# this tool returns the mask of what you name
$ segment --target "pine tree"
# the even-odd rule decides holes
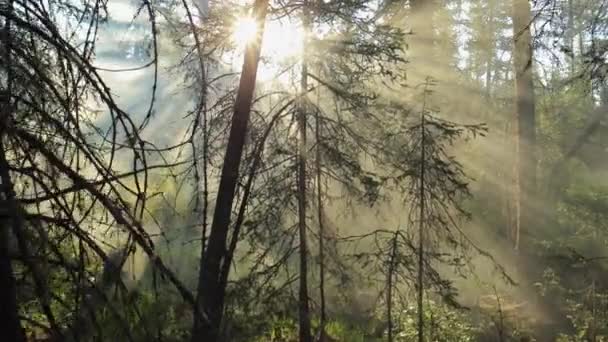
[[[297,173],[298,177],[297,183],[298,221],[300,265],[299,280],[299,297],[298,301],[299,313],[299,342],[312,342],[308,288],[308,251],[306,214],[307,210],[307,156],[308,152],[307,139],[307,116],[309,115],[308,104],[308,60],[307,56],[308,42],[308,38],[310,34],[310,17],[308,4],[305,0],[302,4],[303,55],[301,63],[300,89],[301,93],[297,119],[298,131],[298,153],[297,157],[298,171]]]
[[[121,334],[132,340],[136,330],[126,318],[138,308],[128,306],[119,312],[113,306],[125,303],[127,290],[119,271],[138,248],[149,259],[151,267],[170,282],[187,303],[195,304],[193,296],[157,253],[153,240],[143,228],[150,187],[149,170],[171,168],[167,163],[152,164],[147,157],[152,151],[161,152],[144,141],[140,135],[153,113],[154,95],[143,120],[137,121],[117,105],[111,92],[93,61],[98,26],[105,16],[101,7],[85,8],[75,5],[52,1],[42,8],[38,3],[27,1],[14,6],[0,6],[3,23],[10,22],[10,33],[2,36],[2,72],[8,75],[10,91],[2,83],[2,150],[1,167],[4,203],[10,210],[3,214],[3,234],[10,243],[10,255],[15,273],[21,274],[16,283],[16,300],[22,314],[29,318],[20,322],[29,335],[41,326],[45,327],[45,337],[61,340],[70,338],[81,339],[112,335],[99,329],[100,317],[89,314],[103,308],[111,312]],[[104,288],[94,281],[100,268],[112,269],[111,287],[116,289],[117,297],[110,304]],[[117,237],[125,239],[118,246],[118,262],[110,256],[109,246],[115,243]],[[149,23],[153,27],[150,46],[156,35],[154,15],[148,2]],[[126,171],[116,160],[120,154],[121,160],[133,168]],[[94,229],[103,226],[108,235],[96,234]],[[80,30],[89,34],[75,40],[75,33]],[[103,125],[95,120],[96,114],[105,118]],[[154,66],[159,60],[154,59],[147,65]],[[75,322],[87,322],[74,329]]]
[[[9,340],[19,342],[26,341],[19,317],[16,284],[10,253],[11,237],[14,229],[10,229],[15,222],[9,212],[1,212],[0,217],[0,285],[1,290],[0,307],[0,334]],[[4,16],[1,30],[2,34],[0,45],[3,58],[0,71],[5,84],[0,89],[0,169],[0,202],[5,210],[11,206],[5,204],[13,202],[14,191],[12,182],[9,172],[9,167],[6,155],[6,150],[4,145],[5,133],[14,108],[13,101],[12,85],[13,80],[11,60],[12,56],[12,44],[11,19]],[[9,13],[13,11],[13,2],[0,3],[0,9]]]
[[[223,285],[221,272],[223,263],[227,262],[227,239],[239,170],[252,104],[261,47],[261,39],[256,39],[246,47],[243,68],[235,104],[229,138],[224,160],[213,220],[210,232],[207,250],[202,250],[201,263],[199,271],[197,302],[194,325],[192,333],[192,341],[217,341],[224,308],[225,289]],[[268,8],[268,1],[260,0],[254,3],[254,17],[259,26],[259,35],[263,35],[265,19]]]
[[[514,60],[516,91],[517,151],[517,165],[518,169],[517,182],[516,214],[517,218],[516,229],[514,236],[514,247],[517,251],[520,247],[521,232],[529,232],[535,228],[534,218],[536,214],[534,209],[537,204],[534,197],[536,190],[536,136],[535,103],[533,76],[532,40],[530,27],[532,18],[530,11],[530,3],[526,0],[513,0],[513,14]]]
[[[324,140],[317,146],[319,154],[326,160],[325,168],[330,175],[344,184],[353,195],[363,200],[368,191],[374,192],[374,174],[363,169],[360,152],[356,146],[365,146],[365,153],[383,155],[372,151],[379,148],[380,134],[376,134],[377,138],[368,139],[364,136],[375,131],[379,132],[382,113],[381,108],[374,108],[374,102],[378,95],[367,83],[373,81],[379,71],[381,77],[389,82],[398,77],[390,68],[403,62],[400,52],[402,44],[400,31],[384,25],[373,25],[368,18],[356,17],[368,10],[367,3],[344,6],[328,2],[310,13],[311,36],[307,40],[310,52],[306,55],[308,71],[298,70],[300,81],[308,79],[300,88],[295,98],[288,95],[262,95],[281,108],[275,112],[271,108],[269,115],[274,118],[269,122],[253,121],[247,138],[254,142],[253,152],[244,154],[244,164],[249,171],[247,180],[240,197],[240,206],[235,226],[231,230],[227,260],[232,260],[232,253],[238,253],[237,243],[241,240],[241,227],[252,252],[241,251],[262,269],[251,269],[252,277],[245,277],[240,281],[250,283],[259,279],[256,274],[266,277],[277,277],[277,269],[266,270],[260,259],[269,255],[290,255],[295,250],[286,243],[292,236],[288,228],[281,230],[277,229],[294,219],[306,228],[307,215],[292,217],[289,210],[293,208],[304,214],[302,209],[311,204],[302,198],[308,193],[300,185],[306,185],[313,165],[299,162],[301,156],[306,156],[309,148],[300,138],[296,147],[288,127],[293,124],[287,115],[295,114],[295,121],[300,133],[304,133],[300,105],[304,102],[307,116],[314,112],[318,115],[319,128],[315,134],[333,137]],[[310,91],[315,88],[327,90],[314,106],[307,98]],[[331,21],[339,23],[323,36],[319,36],[317,29]],[[285,190],[271,191],[263,185],[254,186],[250,180],[252,175],[277,189]],[[304,255],[300,260],[300,265],[308,264],[309,253],[300,247]],[[294,192],[292,175],[294,169],[298,170],[298,181]],[[336,111],[327,105],[334,101],[339,102],[342,109]],[[301,23],[301,17],[290,12],[290,20]],[[228,277],[229,265],[223,262],[224,280]],[[298,9],[293,13],[300,13],[304,9],[299,5],[285,10]],[[307,280],[306,271],[300,275],[300,281]],[[361,30],[361,23],[368,25],[370,30]],[[288,246],[285,250],[277,249],[275,245]],[[258,281],[263,284],[270,284],[263,278]],[[263,149],[265,158],[258,158]],[[259,93],[263,94],[264,88],[260,87]],[[281,9],[275,15],[282,16]],[[308,300],[301,299],[300,305]],[[300,226],[300,232],[307,233]],[[268,20],[277,20],[270,16]],[[245,210],[249,210],[245,219]],[[257,289],[249,285],[251,290]]]

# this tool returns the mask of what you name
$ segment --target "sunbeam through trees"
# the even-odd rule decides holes
[[[0,341],[257,341],[261,342],[400,341],[608,341],[608,11],[606,0],[154,0],[0,0]]]

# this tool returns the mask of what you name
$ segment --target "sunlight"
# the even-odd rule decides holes
[[[289,20],[281,21],[275,20],[267,23],[265,29],[262,48],[265,55],[279,61],[286,58],[300,53],[302,45],[302,36],[300,28],[295,24]],[[249,16],[244,16],[239,18],[236,22],[232,36],[233,40],[238,46],[243,47],[256,39],[258,33],[258,29],[256,20]]]
[[[303,40],[301,29],[296,23],[288,20],[284,21],[273,21],[268,23],[263,42],[264,43],[263,48],[264,54],[277,60],[280,61],[293,56],[300,55],[302,48],[302,38]]]
[[[258,29],[256,20],[249,16],[238,18],[235,26],[233,34],[233,39],[235,43],[239,46],[243,47],[248,44],[252,42],[256,39]]]
[[[272,21],[267,23],[263,41],[262,52],[265,62],[260,64],[259,71],[259,77],[261,81],[268,81],[272,80],[287,85],[292,77],[291,72],[285,72],[294,61],[293,58],[299,56],[302,51],[302,35],[301,28],[295,22],[288,20],[282,21]]]
[[[299,55],[302,51],[302,33],[301,28],[298,23],[290,20],[273,20],[266,23],[263,36],[262,49],[262,53],[264,62],[260,63],[258,70],[258,76],[261,81],[266,81],[273,80],[281,82],[287,82],[290,76],[285,73],[285,65],[290,62],[291,58]],[[234,43],[241,49],[253,41],[257,38],[258,28],[255,19],[249,16],[244,16],[237,20],[232,36]],[[235,68],[240,67],[241,59],[237,57],[233,62]]]

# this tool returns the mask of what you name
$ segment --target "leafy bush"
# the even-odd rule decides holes
[[[431,300],[427,300],[424,306],[425,334],[426,341],[448,341],[461,342],[476,341],[477,330],[462,312],[437,303]],[[414,306],[409,306],[399,314],[396,320],[399,324],[395,335],[397,341],[417,341],[418,332],[417,319],[417,308]]]

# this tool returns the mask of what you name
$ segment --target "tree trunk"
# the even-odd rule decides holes
[[[9,253],[10,239],[10,220],[9,216],[13,213],[0,213],[0,335],[7,341],[15,341],[20,342],[25,340],[24,332],[19,319],[16,290],[16,282],[14,277],[12,265]],[[9,171],[6,167],[5,147],[3,143],[6,125],[12,113],[12,96],[11,91],[13,79],[11,65],[11,27],[10,20],[5,17],[4,26],[2,30],[3,39],[1,43],[4,50],[2,66],[6,75],[6,89],[0,89],[0,152],[3,163],[0,172],[1,177],[0,182],[0,208],[7,208],[4,202],[9,200],[8,192],[13,190],[10,186]],[[8,10],[12,12],[12,1],[8,1]]]
[[[16,298],[16,292],[15,279],[13,275],[13,271],[8,251],[9,226],[3,223],[0,227],[0,287],[2,290],[0,294],[0,335],[8,341],[25,341],[23,332],[18,315],[18,310]]]
[[[10,229],[10,213],[2,213],[0,219],[0,315],[0,335],[8,341],[25,341],[24,333],[18,315],[18,309],[16,295],[16,285],[9,251]],[[6,201],[5,188],[5,181],[3,176],[2,183],[2,189],[0,196],[0,203],[2,203],[2,208],[5,208],[4,203]],[[4,158],[4,146],[0,142],[0,152]],[[2,174],[8,174],[8,170],[2,170]]]
[[[425,135],[425,126],[426,104],[423,104],[423,108],[421,114],[421,120],[420,124],[421,130],[420,158],[419,201],[418,253],[417,258],[418,259],[417,290],[418,318],[418,342],[424,342],[424,309],[423,305],[424,287],[424,273],[425,223],[425,170],[425,165],[426,159],[425,150],[426,146]],[[425,88],[425,97],[427,89],[428,84]]]
[[[433,17],[436,12],[437,8],[436,0],[410,0],[410,26],[412,30],[412,34],[408,50],[408,61],[412,66],[408,76],[413,86],[416,86],[424,83],[426,78],[430,76],[437,79],[438,73],[444,70],[443,64],[440,71],[437,69],[439,65],[435,54],[434,47],[436,40]]]
[[[568,26],[566,33],[565,38],[568,50],[571,55],[570,64],[569,62],[570,70],[570,77],[574,77],[576,70],[576,61],[574,49],[574,35],[576,27],[574,20],[574,13],[573,0],[568,0],[567,4],[568,8],[567,7],[568,17]]]
[[[535,205],[534,196],[536,185],[536,170],[535,147],[536,143],[535,122],[535,101],[533,81],[532,54],[532,40],[530,28],[531,24],[531,10],[528,0],[513,0],[514,65],[515,71],[516,94],[517,150],[517,185],[516,214],[517,220],[514,241],[514,249],[519,250],[522,232],[530,232],[534,227],[534,209]]]
[[[387,342],[393,342],[394,340],[393,310],[392,304],[393,296],[393,286],[394,288],[393,279],[394,275],[396,266],[395,261],[397,251],[397,247],[398,231],[396,231],[393,237],[391,245],[391,252],[389,262],[389,267],[387,277],[387,292],[386,296],[387,306],[387,323],[388,327]]]
[[[317,108],[315,120],[316,148],[316,159],[317,205],[317,214],[319,229],[319,270],[320,306],[319,339],[321,342],[325,341],[326,304],[325,301],[325,264],[324,251],[325,229],[323,213],[324,211],[323,204],[322,181],[321,156],[321,139],[320,124],[319,111]]]
[[[298,224],[300,247],[299,245],[300,267],[299,290],[299,338],[300,342],[312,342],[309,304],[307,280],[308,275],[307,264],[308,251],[306,233],[306,178],[307,148],[307,101],[306,97],[308,85],[308,70],[306,50],[308,36],[310,29],[310,19],[306,1],[303,2],[303,30],[304,38],[301,77],[301,89],[300,106],[297,117],[299,134],[298,169],[297,193],[298,211]]]
[[[268,5],[268,0],[256,0],[254,6],[254,16],[258,22],[259,36],[256,40],[248,44],[245,50],[244,60],[227,147],[224,159],[214,214],[206,250],[201,251],[197,300],[191,341],[199,341],[212,342],[217,341],[222,317],[226,286],[222,286],[221,275],[222,264],[226,261],[227,239],[234,197],[250,114],[255,85],[260,54],[261,42]]]
[[[410,0],[411,19],[413,31],[411,60],[413,67],[419,73],[412,80],[414,85],[424,84],[423,106],[420,118],[421,134],[421,146],[419,184],[419,217],[417,255],[417,275],[416,284],[417,306],[417,341],[424,342],[424,309],[423,305],[424,289],[424,273],[425,243],[424,239],[425,221],[424,185],[425,169],[425,118],[427,103],[433,101],[429,95],[428,89],[429,83],[439,76],[437,67],[441,65],[435,55],[434,46],[436,40],[435,29],[433,18],[437,8],[436,0]]]
[[[16,295],[16,285],[9,251],[10,229],[10,213],[2,213],[3,217],[0,217],[0,309],[0,335],[8,341],[25,341],[24,333],[18,315],[18,309]],[[2,176],[2,188],[0,200],[3,208],[7,197],[5,194],[8,190],[5,186],[5,180]],[[0,152],[2,156],[4,160],[4,146],[0,142]],[[8,174],[8,170],[1,170],[3,175]]]

